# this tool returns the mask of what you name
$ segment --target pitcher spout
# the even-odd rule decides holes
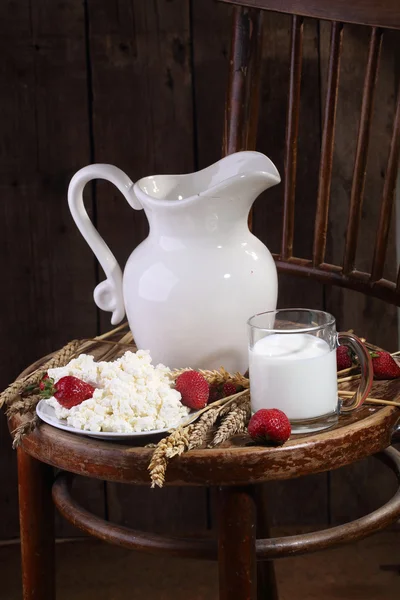
[[[262,153],[251,151],[243,151],[226,156],[216,163],[200,171],[184,175],[161,175],[146,177],[138,181],[134,187],[134,193],[142,205],[149,208],[166,206],[171,207],[183,206],[205,197],[212,198],[239,198],[250,205],[260,193],[281,182],[280,174],[272,161]]]
[[[208,168],[211,170],[217,166],[217,171],[213,178],[212,184],[209,189],[204,191],[204,195],[212,195],[214,198],[222,195],[226,196],[227,194],[247,200],[251,203],[264,191],[271,187],[280,183],[281,179],[278,171],[276,167],[270,159],[262,153],[250,151],[244,151],[229,155],[221,160],[217,164]]]

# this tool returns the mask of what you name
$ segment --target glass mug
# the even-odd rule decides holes
[[[291,423],[293,433],[306,433],[326,429],[337,423],[339,414],[355,410],[361,406],[369,394],[373,379],[372,363],[369,353],[357,337],[349,333],[337,333],[335,318],[326,312],[306,309],[284,309],[257,314],[248,320],[249,344],[249,367],[251,406],[253,413],[262,408],[278,408],[287,415]],[[342,402],[338,396],[336,352],[339,343],[350,347],[358,357],[361,369],[361,384],[351,399]]]

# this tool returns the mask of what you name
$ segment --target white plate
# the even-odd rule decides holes
[[[55,414],[55,409],[47,404],[43,398],[37,405],[36,410],[37,415],[46,423],[56,428],[76,434],[104,440],[126,440],[134,438],[142,438],[151,436],[155,436],[166,433],[171,429],[164,429],[127,433],[105,432],[94,432],[77,429],[67,424],[67,421],[63,419],[58,419]],[[187,418],[183,419],[181,424],[183,424],[195,413],[191,413]]]

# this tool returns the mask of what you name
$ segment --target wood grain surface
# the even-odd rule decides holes
[[[230,4],[237,4],[286,13],[292,13],[308,17],[368,25],[400,29],[400,18],[397,0],[381,0],[378,2],[374,0],[356,0],[350,3],[345,0],[220,0]]]
[[[94,262],[88,251],[84,261],[81,253],[80,236],[70,217],[66,201],[66,191],[70,177],[81,166],[91,161],[89,142],[84,15],[83,4],[78,0],[63,4],[42,0],[36,3],[7,1],[1,4],[0,20],[4,29],[0,43],[2,57],[0,75],[5,92],[0,99],[2,111],[2,133],[0,140],[2,201],[0,205],[3,228],[0,242],[4,277],[7,284],[7,293],[2,295],[1,335],[5,345],[0,368],[1,387],[5,387],[27,363],[78,336],[94,335],[96,328],[96,317],[91,298],[94,281]],[[15,457],[10,448],[9,439],[2,416],[1,434],[0,489],[0,505],[7,515],[0,523],[0,538],[18,535]],[[98,497],[98,483],[91,492]]]

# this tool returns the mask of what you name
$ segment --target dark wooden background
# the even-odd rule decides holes
[[[3,0],[0,4],[0,206],[2,274],[0,388],[4,388],[27,364],[76,337],[93,336],[110,328],[108,315],[97,313],[91,291],[104,276],[74,225],[67,209],[66,190],[74,171],[93,161],[117,164],[133,179],[158,172],[189,172],[220,159],[224,102],[229,52],[230,8],[213,0]],[[361,515],[388,498],[392,491],[392,481],[373,460],[327,475],[267,486],[272,520],[280,524],[317,524],[340,522]],[[162,531],[199,530],[213,526],[212,491],[174,488],[155,492],[90,481],[79,483],[78,493],[87,506],[113,520]],[[297,191],[295,253],[302,255],[311,251],[326,68],[329,48],[329,24],[306,20]],[[367,58],[368,32],[363,27],[345,26],[328,247],[330,260],[341,261],[364,73]],[[348,291],[326,288],[306,280],[281,277],[279,306],[325,307],[337,316],[340,329],[351,328],[391,350],[397,349],[397,309]],[[385,171],[399,68],[394,59],[400,38],[388,33],[384,40],[369,159],[358,267],[370,266],[379,196]],[[289,60],[290,17],[266,13],[261,112],[258,145],[282,170]],[[109,184],[100,183],[87,190],[87,204],[98,227],[122,264],[147,233],[144,213],[133,211]],[[15,458],[3,415],[0,425],[0,540],[18,536]],[[279,250],[282,208],[282,187],[276,187],[255,203],[255,232],[274,252]],[[394,230],[387,272],[396,269]],[[59,522],[59,535],[74,534],[71,528]]]

